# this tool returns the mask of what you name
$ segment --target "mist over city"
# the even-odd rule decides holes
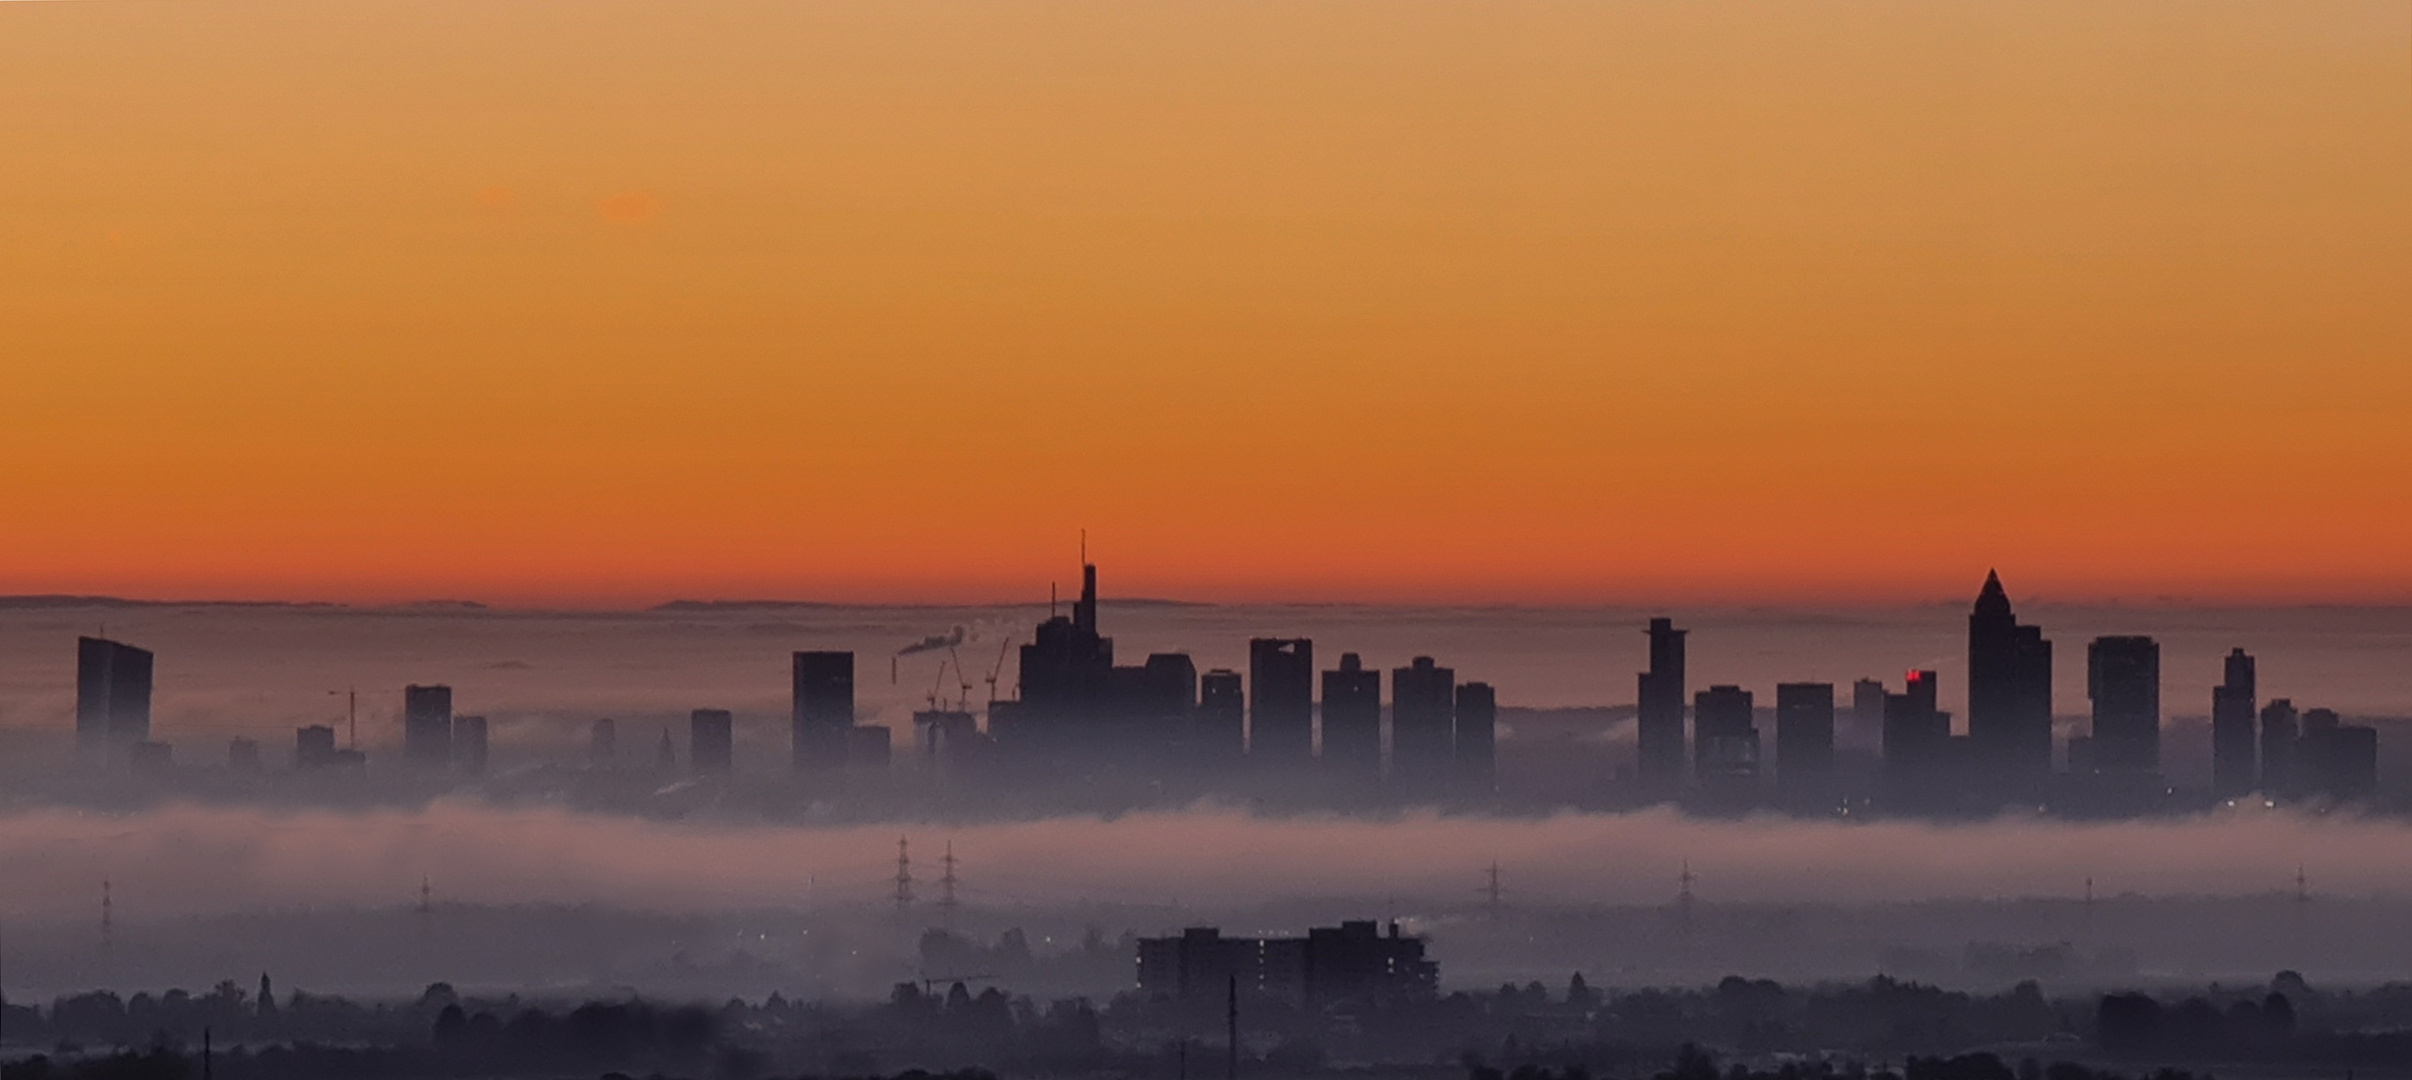
[[[2412,1080],[2412,171],[2412,11],[2400,0],[1718,0],[217,0],[0,2],[0,1080]]]

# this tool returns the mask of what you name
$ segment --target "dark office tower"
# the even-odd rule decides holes
[[[2371,795],[2376,789],[2377,732],[2372,727],[2342,724],[2340,716],[2332,710],[2322,708],[2305,710],[2296,749],[2294,776],[2300,794],[2330,799],[2356,799]]]
[[[2272,700],[2260,710],[2260,790],[2270,797],[2288,797],[2299,793],[2294,769],[2299,731],[2299,719],[2290,699],[2281,698]]]
[[[336,730],[330,725],[311,725],[298,728],[296,732],[295,763],[297,769],[317,769],[331,766],[337,762]]]
[[[240,772],[259,772],[262,766],[260,745],[256,740],[246,737],[235,737],[229,742],[228,763],[230,770]]]
[[[848,764],[851,768],[884,771],[892,765],[892,732],[887,726],[876,724],[852,726],[848,734]]]
[[[2038,627],[2019,624],[1997,574],[1989,573],[1969,619],[1968,732],[1976,780],[1989,785],[2000,785],[2003,792],[2029,793],[2052,772],[2052,649]]]
[[[1649,667],[1638,679],[1637,708],[1638,775],[1643,782],[1662,785],[1680,783],[1687,774],[1684,729],[1686,686],[1685,663],[1685,631],[1676,629],[1669,618],[1653,618],[1649,624]]]
[[[2257,684],[2254,658],[2238,647],[2226,657],[2223,683],[2213,689],[2212,702],[2214,794],[2224,799],[2252,793],[2259,781],[2256,740]]]
[[[482,774],[485,770],[488,758],[488,725],[485,716],[462,716],[455,719],[453,727],[451,752],[453,762],[470,774]]]
[[[1381,676],[1378,670],[1364,668],[1357,653],[1344,653],[1337,669],[1322,672],[1321,738],[1320,759],[1334,771],[1366,777],[1380,776],[1382,760],[1381,718]]]
[[[1696,776],[1703,786],[1728,786],[1754,781],[1758,773],[1759,737],[1754,722],[1754,696],[1737,686],[1712,686],[1694,696],[1693,725]]]
[[[2088,653],[2088,687],[2093,706],[2092,746],[2096,770],[2113,773],[2151,773],[2159,768],[2160,678],[2158,645],[2152,638],[2141,636],[2111,636],[2094,639]]]
[[[1055,752],[1096,750],[1096,721],[1107,718],[1115,684],[1112,640],[1098,634],[1096,567],[1083,566],[1083,595],[1074,605],[1072,618],[1053,616],[1037,627],[1033,641],[1020,647],[1019,680],[1020,698],[1009,733],[1000,742],[1021,749],[1041,748]]]
[[[1141,670],[1136,700],[1125,703],[1133,715],[1151,720],[1175,720],[1187,717],[1196,708],[1198,700],[1198,674],[1193,659],[1186,653],[1158,653],[1150,655]]]
[[[792,657],[791,753],[793,766],[799,770],[836,767],[845,763],[848,733],[855,721],[854,654],[850,651],[798,651]]]
[[[1938,795],[1950,742],[1950,715],[1937,710],[1938,680],[1934,671],[1909,671],[1903,694],[1887,694],[1882,737],[1883,773],[1894,795],[1917,800]]]
[[[453,720],[451,687],[441,685],[427,686],[412,685],[405,688],[404,717],[404,756],[409,762],[426,767],[442,767],[450,762]]]
[[[696,774],[727,774],[733,770],[733,715],[729,710],[697,709],[691,712],[689,764]]]
[[[1431,657],[1415,657],[1410,666],[1392,669],[1392,774],[1409,780],[1426,781],[1446,778],[1451,773],[1454,751],[1455,670],[1437,666]]]
[[[1852,715],[1853,721],[1862,733],[1881,731],[1885,715],[1886,701],[1888,693],[1882,681],[1874,679],[1860,679],[1853,684]]]
[[[618,757],[615,722],[610,718],[598,718],[590,727],[589,763],[599,767],[609,767],[616,764]]]
[[[1835,737],[1835,697],[1833,683],[1784,683],[1776,687],[1776,773],[1780,786],[1791,793],[1816,793],[1829,789],[1833,777]]]
[[[1252,639],[1251,644],[1249,757],[1257,762],[1277,764],[1303,764],[1313,756],[1313,669],[1311,639]]]
[[[88,764],[99,765],[124,762],[133,747],[149,740],[154,658],[152,652],[105,639],[84,637],[78,639],[77,745],[79,758]]]
[[[1454,755],[1459,775],[1487,785],[1495,775],[1497,706],[1493,686],[1483,682],[1470,682],[1458,686],[1456,691]]]
[[[1201,757],[1201,764],[1229,764],[1244,756],[1246,741],[1246,718],[1244,681],[1240,673],[1226,669],[1214,669],[1201,676],[1199,708],[1193,713],[1191,746]]]

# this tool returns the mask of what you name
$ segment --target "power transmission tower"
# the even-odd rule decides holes
[[[105,877],[103,885],[100,913],[101,946],[104,953],[113,952],[113,908],[112,883]]]
[[[893,902],[898,911],[905,911],[914,900],[913,880],[910,869],[909,840],[900,836],[897,845],[897,868],[894,880]]]
[[[1679,892],[1677,900],[1679,919],[1683,933],[1688,938],[1692,930],[1694,905],[1695,899],[1692,885],[1698,880],[1691,870],[1687,859],[1683,861],[1679,876]]]
[[[1494,922],[1499,918],[1503,904],[1503,891],[1500,864],[1495,860],[1488,868],[1487,883],[1483,890],[1486,901],[1487,916]]]
[[[956,873],[957,859],[952,855],[951,840],[946,843],[942,860],[943,873],[939,883],[941,888],[941,895],[938,903],[944,914],[951,917],[958,906],[957,887],[959,880]]]
[[[423,875],[422,882],[417,894],[417,903],[415,909],[418,915],[424,918],[432,915],[432,892],[430,880],[427,876]]]

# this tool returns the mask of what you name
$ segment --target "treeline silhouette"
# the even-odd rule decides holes
[[[1240,1064],[1249,1075],[1301,1076],[1332,1070],[1334,1061],[1468,1072],[1477,1080],[1584,1080],[1591,1075],[1699,1080],[2113,1080],[2081,1062],[2115,1062],[2153,1080],[2194,1080],[2150,1066],[2412,1069],[2412,985],[2326,993],[2285,972],[2267,984],[2161,997],[2131,992],[2051,997],[2032,981],[1995,994],[1975,994],[1881,977],[1858,983],[1796,987],[1734,976],[1703,988],[1601,991],[1576,974],[1557,989],[1535,982],[1417,1000],[1301,1003],[1243,994]],[[7,1064],[0,1080],[136,1080],[196,1076],[207,1044],[209,1080],[395,1080],[458,1077],[649,1075],[744,1080],[799,1076],[869,1078],[924,1068],[928,1076],[1111,1073],[1133,1076],[1218,1075],[1227,1055],[1225,997],[1036,1000],[966,981],[898,984],[878,1003],[738,999],[716,1006],[625,999],[555,1002],[461,995],[440,982],[412,1000],[367,1004],[301,993],[252,995],[227,982],[204,994],[73,994],[44,1007],[5,1006],[9,1045],[43,1053]],[[1750,1070],[1777,1060],[1795,1062],[1771,1073]]]

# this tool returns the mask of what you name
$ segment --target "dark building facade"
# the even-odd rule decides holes
[[[1496,775],[1496,746],[1497,708],[1495,691],[1489,683],[1476,681],[1462,684],[1456,689],[1454,750],[1458,773],[1470,782],[1487,787]]]
[[[2255,726],[2258,709],[2256,664],[2253,657],[2237,647],[2225,658],[2222,683],[2213,690],[2212,701],[2213,755],[2213,786],[2216,797],[2234,798],[2250,794],[2259,786],[2258,733]]]
[[[691,713],[689,761],[692,771],[697,774],[729,774],[733,769],[733,715],[729,710],[697,709]]]
[[[488,721],[483,715],[458,716],[454,721],[451,742],[451,758],[455,765],[472,774],[482,774],[488,765]]]
[[[1382,733],[1381,676],[1378,669],[1365,669],[1358,654],[1348,652],[1341,657],[1338,668],[1321,673],[1321,761],[1329,768],[1340,773],[1364,777],[1379,776],[1382,768]]]
[[[1252,761],[1281,765],[1305,765],[1313,754],[1313,697],[1315,676],[1312,641],[1304,638],[1290,639],[1258,638],[1250,641],[1250,725],[1247,750]]]
[[[295,766],[305,770],[325,768],[336,764],[337,745],[335,728],[328,725],[309,725],[296,729]]]
[[[444,685],[406,686],[404,693],[404,756],[407,761],[423,767],[447,766],[451,759],[453,716],[452,689]]]
[[[1214,669],[1201,675],[1199,706],[1192,718],[1190,747],[1195,755],[1194,764],[1225,767],[1239,760],[1246,751],[1246,699],[1244,678],[1240,673],[1227,669]]]
[[[1033,642],[1020,646],[1020,705],[1016,718],[1027,730],[1001,735],[999,741],[1057,749],[1074,748],[1094,739],[1093,728],[1104,712],[1113,679],[1113,642],[1099,633],[1096,566],[1083,565],[1083,589],[1070,617],[1053,616],[1038,627]]]
[[[793,766],[800,770],[831,768],[845,763],[848,733],[855,723],[854,656],[852,651],[799,651],[792,655],[791,748]]]
[[[1437,666],[1432,657],[1418,656],[1409,665],[1392,670],[1392,774],[1410,783],[1429,783],[1447,778],[1453,771],[1454,756],[1455,671],[1450,668]]]
[[[1932,802],[1949,793],[1952,744],[1950,716],[1937,708],[1939,681],[1935,671],[1918,670],[1907,673],[1903,693],[1886,695],[1882,737],[1882,765],[1886,793],[1895,800],[1913,805]]]
[[[2160,656],[2156,640],[2143,636],[2107,636],[2094,639],[2088,650],[2088,683],[2093,722],[2091,747],[2095,771],[2107,773],[2141,774],[2159,771],[2160,717]]]
[[[1831,792],[1834,780],[1835,740],[1835,687],[1830,683],[1786,683],[1777,685],[1775,713],[1776,735],[1775,770],[1779,786],[1789,793],[1809,795]]]
[[[2038,627],[2020,624],[1997,574],[1989,573],[1969,619],[1968,729],[1971,764],[1976,775],[2005,794],[2029,794],[2039,789],[2052,772],[2052,648]]]
[[[1324,1008],[1341,1004],[1374,1007],[1430,1001],[1437,995],[1437,965],[1427,958],[1424,939],[1401,934],[1394,922],[1386,934],[1375,921],[1349,921],[1334,927],[1312,927],[1304,937],[1229,938],[1212,928],[1191,928],[1176,936],[1137,941],[1137,984],[1146,997],[1220,1005],[1233,985],[1246,995],[1278,1000],[1297,1007]]]
[[[79,760],[92,765],[121,764],[127,761],[132,748],[150,740],[154,656],[146,650],[102,638],[82,637],[78,639],[76,739]]]
[[[1760,744],[1754,721],[1754,694],[1737,686],[1721,685],[1709,687],[1695,695],[1693,706],[1695,770],[1698,781],[1703,787],[1743,787],[1757,780]]]
[[[1637,701],[1637,775],[1645,784],[1662,785],[1679,784],[1687,774],[1684,716],[1687,691],[1686,680],[1685,631],[1676,629],[1669,618],[1652,618],[1647,629],[1649,668],[1638,676]]]
[[[2290,699],[2278,698],[2270,701],[2260,711],[2260,790],[2270,797],[2287,797],[2298,793],[2295,772],[2295,757],[2300,730],[2298,714]]]
[[[2375,794],[2377,783],[2377,732],[2373,727],[2343,724],[2338,714],[2329,709],[2317,708],[2304,711],[2294,756],[2294,775],[2300,796],[2332,800],[2356,800]]]

